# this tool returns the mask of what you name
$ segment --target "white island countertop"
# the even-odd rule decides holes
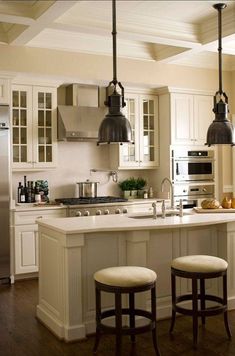
[[[148,217],[143,219],[133,218],[142,215],[151,215],[146,213],[112,215],[80,217],[57,218],[38,220],[39,226],[43,226],[67,235],[81,233],[85,233],[103,231],[118,231],[137,230],[168,229],[195,226],[199,226],[219,224],[231,222],[235,222],[235,213],[216,213],[200,214],[191,210],[191,211],[184,212],[184,217],[174,216],[167,216],[165,219],[159,216],[155,219]]]

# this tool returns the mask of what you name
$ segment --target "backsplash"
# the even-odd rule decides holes
[[[110,195],[119,196],[121,192],[118,184],[114,182],[108,172],[90,172],[90,169],[109,169],[109,146],[97,146],[95,142],[58,142],[58,161],[57,168],[44,171],[31,172],[31,171],[13,172],[12,181],[13,192],[12,190],[13,199],[17,200],[17,190],[18,182],[22,181],[24,175],[27,175],[27,179],[32,181],[41,180],[47,180],[49,188],[49,197],[51,201],[57,198],[74,197],[76,193],[76,182],[86,181],[86,179],[90,179],[92,181],[101,182],[98,186],[98,195],[103,196]],[[131,176],[142,177],[152,186],[154,186],[154,172],[151,170],[130,170],[132,171],[127,170],[123,171],[118,171],[118,181],[120,181]]]

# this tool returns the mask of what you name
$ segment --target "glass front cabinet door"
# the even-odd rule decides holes
[[[13,162],[12,167],[16,169],[34,168],[47,168],[54,167],[56,163],[56,88],[33,86],[24,86],[14,85],[12,89],[12,147],[13,145],[12,156]]]
[[[126,107],[124,108],[123,112],[130,122],[132,130],[132,138],[134,142],[133,144],[126,144],[120,145],[119,156],[119,168],[154,168],[158,166],[158,121],[157,112],[158,114],[157,105],[157,97],[153,95],[147,95],[131,94],[127,93],[125,96]]]

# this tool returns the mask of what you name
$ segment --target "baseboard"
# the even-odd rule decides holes
[[[55,318],[47,312],[44,308],[39,305],[37,305],[36,311],[36,315],[39,320],[56,336],[60,339],[65,341],[67,342],[80,340],[86,338],[85,325],[82,324],[69,327],[63,326],[62,322]]]

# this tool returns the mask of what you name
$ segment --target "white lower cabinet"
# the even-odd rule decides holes
[[[35,220],[46,218],[66,217],[66,209],[64,208],[59,209],[39,210],[36,208],[32,208],[32,210],[26,211],[14,211],[12,218],[14,226],[12,230],[13,232],[13,244],[14,252],[12,255],[14,259],[14,265],[12,273],[14,275],[20,275],[38,272],[38,226]]]
[[[28,225],[16,226],[14,230],[15,238],[14,237],[15,243],[15,274],[38,272],[38,233],[37,224],[33,225]]]

